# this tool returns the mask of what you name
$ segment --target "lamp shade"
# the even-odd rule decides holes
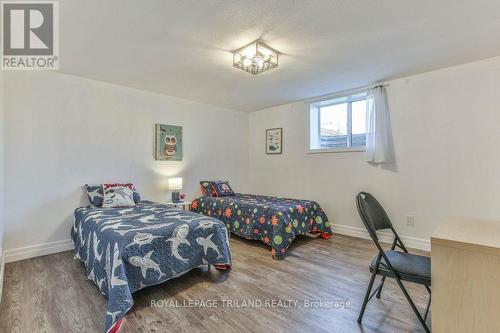
[[[182,181],[182,177],[174,177],[176,178],[172,178],[168,179],[168,189],[174,191],[181,190],[183,186]]]

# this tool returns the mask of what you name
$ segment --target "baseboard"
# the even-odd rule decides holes
[[[4,275],[5,257],[4,252],[2,248],[0,248],[0,303],[1,305],[3,290],[3,284],[4,278],[3,280]]]
[[[340,234],[356,237],[360,238],[371,239],[367,230],[363,228],[344,225],[333,224],[333,231]],[[431,248],[429,239],[424,239],[407,236],[400,235],[400,237],[406,247],[416,249],[427,251],[430,251]],[[380,242],[392,243],[394,239],[392,233],[383,232],[379,232],[378,234]]]
[[[45,255],[61,252],[74,249],[74,244],[70,239],[48,243],[44,243],[5,251],[2,259],[1,266],[0,281],[3,281],[3,264],[7,263],[32,258]],[[334,224],[333,227],[334,232],[345,235],[361,238],[370,239],[368,232],[362,228],[344,225]],[[430,251],[430,241],[425,239],[416,238],[407,236],[401,236],[402,240],[407,247],[421,250]],[[381,242],[391,243],[394,240],[391,234],[379,232],[379,238]]]
[[[5,250],[5,263],[7,263],[36,257],[70,250],[74,248],[74,245],[72,241],[68,239],[68,240],[57,241],[55,242],[38,244],[9,250]]]

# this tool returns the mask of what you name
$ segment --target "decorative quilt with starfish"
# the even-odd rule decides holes
[[[196,267],[204,265],[215,265],[219,267],[230,267],[231,261],[228,232],[224,224],[219,220],[168,206],[147,201],[143,201],[132,208],[105,208],[83,207],[76,209],[74,223],[71,234],[75,247],[75,257],[83,261],[89,279],[93,281],[108,299],[107,312],[105,322],[105,332],[115,332],[120,328],[123,318],[134,303],[131,293],[145,287],[158,284],[183,274]]]
[[[217,218],[225,223],[230,232],[242,237],[249,239],[259,240],[271,246],[273,258],[280,260],[284,258],[287,249],[297,235],[304,235],[308,233],[320,233],[325,238],[329,238],[332,234],[331,226],[323,209],[315,201],[278,198],[274,197],[244,194],[235,194],[234,196],[218,197],[204,196],[192,201],[192,211]]]

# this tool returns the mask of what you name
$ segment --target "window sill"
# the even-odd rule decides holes
[[[308,153],[308,154],[312,154],[331,153],[339,153],[358,152],[365,152],[366,150],[366,148],[362,147],[350,147],[348,148],[328,149],[310,149]]]

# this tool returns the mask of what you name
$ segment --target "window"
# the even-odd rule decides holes
[[[310,152],[334,151],[363,150],[366,144],[366,92],[352,95],[340,97],[333,99],[310,104]]]

